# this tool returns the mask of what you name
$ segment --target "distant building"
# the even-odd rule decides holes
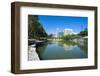
[[[78,34],[76,33],[71,29],[64,29],[64,31],[58,32],[58,31],[52,34],[54,38],[55,37],[61,37],[67,35]]]
[[[64,29],[64,35],[67,35],[78,34],[76,33],[71,29]]]
[[[73,34],[73,33],[72,29],[64,29],[64,35],[69,35]]]
[[[64,34],[64,32],[58,32],[58,37],[62,37]]]
[[[57,33],[53,33],[53,35],[52,33],[53,37],[57,37]]]

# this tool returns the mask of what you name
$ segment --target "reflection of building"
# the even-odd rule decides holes
[[[63,47],[65,51],[71,51],[79,46],[75,45],[71,45],[63,44]]]
[[[76,34],[72,29],[64,29],[64,35],[69,35]]]

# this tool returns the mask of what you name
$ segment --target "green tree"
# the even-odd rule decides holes
[[[33,38],[38,39],[41,37],[47,37],[47,34],[42,26],[42,25],[39,21],[39,19],[37,15],[28,15],[28,37],[29,39]]]
[[[53,34],[51,34],[47,36],[49,37],[47,38],[52,38],[53,36]]]
[[[85,37],[83,36],[88,36],[88,29],[86,27],[84,30],[79,33],[79,36]]]

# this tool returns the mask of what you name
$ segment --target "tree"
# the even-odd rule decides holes
[[[88,29],[86,27],[84,30],[79,33],[79,36],[85,37],[83,36],[88,36]]]
[[[47,37],[47,34],[42,26],[42,25],[39,21],[39,19],[37,15],[28,15],[28,37],[29,39],[34,38],[39,39],[41,37]]]
[[[49,37],[47,38],[52,38],[53,36],[53,34],[51,34],[47,36]]]

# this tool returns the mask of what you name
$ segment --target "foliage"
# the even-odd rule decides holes
[[[51,34],[47,36],[49,37],[47,38],[52,38],[53,36],[53,34]]]
[[[62,36],[62,39],[67,40],[67,41],[70,40],[77,38],[79,38],[79,36],[77,35],[71,34],[73,35],[70,35]]]
[[[39,19],[37,15],[28,15],[28,36],[29,40],[31,38],[36,38],[37,39],[41,37],[46,37],[47,35],[47,34],[42,26],[42,25],[39,21]]]
[[[88,36],[88,29],[86,27],[84,30],[79,33],[79,36],[85,37],[83,36]]]

